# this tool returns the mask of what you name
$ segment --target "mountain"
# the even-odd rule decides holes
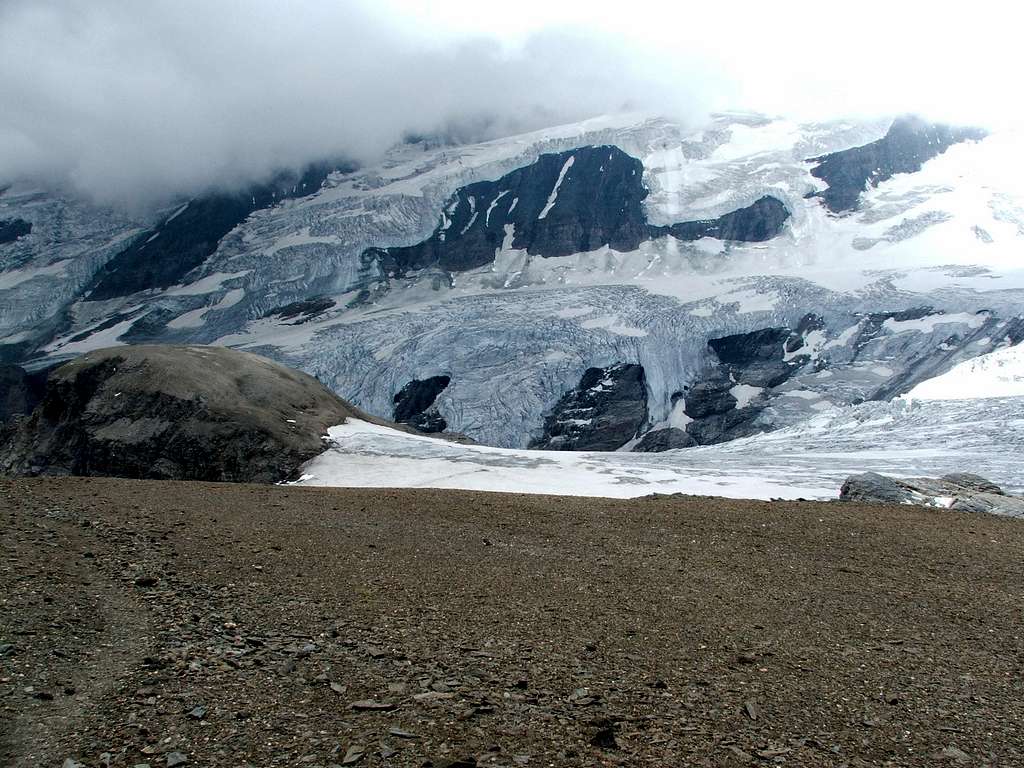
[[[789,428],[862,402],[887,402],[979,355],[1014,346],[1024,337],[1024,189],[1011,170],[1020,154],[1018,136],[905,119],[804,124],[749,114],[720,114],[696,128],[642,115],[616,115],[474,145],[453,146],[421,141],[399,145],[377,165],[355,169],[328,162],[236,195],[212,194],[137,218],[24,182],[12,182],[0,196],[0,354],[31,372],[104,346],[142,343],[213,344],[251,350],[312,374],[368,413],[428,430],[453,430],[491,446],[650,451],[721,443]]]

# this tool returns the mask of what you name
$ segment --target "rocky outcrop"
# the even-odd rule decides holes
[[[766,328],[746,333],[732,335],[708,340],[708,345],[725,367],[733,380],[739,383],[759,387],[773,387],[785,382],[804,361],[791,361],[786,359],[785,346],[794,334],[789,328]]]
[[[95,301],[127,296],[142,290],[170,287],[215,252],[221,239],[254,211],[270,207],[283,200],[312,194],[319,188],[336,164],[317,164],[309,166],[300,173],[282,173],[269,182],[232,193],[213,193],[190,201],[157,226],[141,234],[125,249],[116,255],[96,274],[86,294],[87,300]]]
[[[858,205],[860,194],[868,188],[887,180],[897,173],[910,173],[919,171],[924,162],[944,152],[952,145],[965,141],[983,139],[986,134],[981,129],[957,128],[946,125],[927,123],[917,118],[909,117],[895,120],[884,137],[868,144],[810,159],[816,165],[810,173],[828,184],[828,188],[813,195],[820,198],[829,210],[838,213],[854,210]]]
[[[673,427],[668,427],[649,432],[631,449],[635,452],[660,452],[691,447],[697,444],[696,440],[684,430]]]
[[[415,379],[404,386],[393,398],[394,407],[393,418],[395,422],[407,424],[424,433],[437,433],[446,431],[447,422],[440,414],[435,405],[437,397],[451,382],[450,376],[440,375],[421,380]]]
[[[586,146],[564,152],[541,155],[535,163],[517,169],[495,181],[482,181],[459,188],[443,208],[440,224],[429,238],[411,246],[369,249],[362,255],[365,263],[377,262],[383,274],[394,277],[433,266],[454,273],[492,264],[496,251],[504,246],[545,257],[566,256],[607,246],[619,251],[633,251],[645,240],[670,235],[686,242],[708,237],[726,240],[762,241],[778,235],[790,214],[780,200],[765,196],[751,205],[715,219],[685,222],[666,226],[649,226],[642,203],[649,192],[643,184],[643,163],[614,146]]]
[[[330,426],[343,423],[348,416],[372,420],[336,396],[312,377],[253,354],[217,347],[133,346],[93,351],[51,372],[40,404],[0,451],[0,472],[24,475],[85,475],[225,481],[274,482],[292,477],[301,464],[323,451],[322,437]]]
[[[763,242],[780,234],[790,215],[784,204],[774,197],[764,196],[751,205],[723,215],[715,219],[686,222],[674,224],[667,227],[652,227],[651,231],[653,236],[668,234],[680,240],[693,241],[708,237],[724,240],[752,242]]]
[[[784,383],[808,361],[808,356],[799,354],[807,335],[822,326],[822,320],[815,315],[806,315],[795,329],[780,327],[759,329],[754,331],[710,339],[707,346],[719,361],[707,370],[703,377],[684,391],[684,412],[692,421],[686,425],[686,433],[698,444],[714,444],[754,434],[767,428],[757,420],[764,407],[764,397],[756,397],[759,393]]]
[[[1004,319],[985,313],[979,313],[983,321],[974,328],[966,327],[963,331],[951,333],[934,348],[908,358],[901,369],[867,396],[867,400],[888,401],[913,389],[915,385],[946,372],[962,358],[964,349],[984,349],[1002,345],[1014,345],[1024,339],[1024,318],[1018,317]],[[885,315],[871,315],[867,325],[869,330],[874,331],[874,323],[883,323],[887,316],[899,321],[906,313],[889,313]],[[922,317],[943,314],[929,309]]]
[[[316,318],[336,305],[335,300],[322,296],[318,296],[307,299],[290,303],[286,305],[274,308],[264,314],[264,318],[276,316],[282,320],[291,320],[293,325],[300,325]]]
[[[631,440],[646,423],[648,414],[646,381],[643,367],[636,364],[619,363],[606,368],[589,368],[582,377],[578,386],[564,395],[545,418],[543,435],[531,442],[530,447],[551,450],[580,450],[609,451],[619,448]]]
[[[46,373],[29,373],[19,366],[14,365],[0,364],[0,423],[7,422],[18,416],[27,415],[33,410],[41,399],[45,385]]]
[[[736,397],[731,394],[732,382],[724,377],[717,377],[707,380],[701,381],[688,388],[685,394],[684,405],[684,412],[690,419],[699,420],[712,416],[725,413],[735,408],[738,402]]]
[[[32,224],[24,219],[16,218],[14,219],[0,220],[0,245],[12,242],[23,236],[30,234],[32,229]]]
[[[997,485],[982,477],[967,473],[951,473],[938,478],[914,478],[898,479],[872,472],[850,476],[844,483],[840,492],[840,500],[872,504],[902,504],[953,509],[968,512],[988,513],[1016,517],[1024,517],[1024,499],[1008,495]]]

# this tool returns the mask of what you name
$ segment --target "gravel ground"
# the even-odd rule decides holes
[[[1019,521],[916,508],[875,508],[833,503],[749,502],[697,496],[612,500],[421,490],[353,490],[74,478],[0,481],[3,556],[0,566],[0,763],[5,766],[404,766],[794,766],[1024,765],[1024,525]]]

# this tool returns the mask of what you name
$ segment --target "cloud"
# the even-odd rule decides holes
[[[677,84],[665,100],[665,84],[633,70],[628,50],[604,36],[541,31],[514,49],[475,34],[440,45],[410,35],[364,7],[347,3],[221,0],[217,3],[151,0],[146,3],[16,1],[0,6],[0,180],[25,175],[60,180],[102,202],[145,202],[214,185],[229,186],[327,156],[371,160],[410,132],[429,133],[445,126],[492,135],[568,121],[623,108],[664,108],[683,117],[697,115],[706,107],[696,91]]]
[[[458,0],[427,4],[417,0],[217,0],[146,0],[0,0],[0,181],[27,175],[70,186],[102,202],[145,204],[215,186],[232,186],[328,156],[370,161],[408,133],[448,129],[467,138],[491,137],[632,107],[695,122],[712,109],[745,108],[810,119],[909,112],[985,127],[1022,120],[1014,80],[1023,68],[1012,4],[979,0],[944,14],[921,3],[865,0],[854,6],[795,0],[787,4],[733,1],[694,4],[651,0],[518,0],[514,5]]]

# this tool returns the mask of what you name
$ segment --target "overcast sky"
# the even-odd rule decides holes
[[[569,0],[446,0],[436,3],[419,0],[289,0],[0,0],[0,182],[24,175],[67,183],[101,201],[137,203],[258,178],[275,168],[338,155],[369,162],[409,131],[425,132],[453,124],[490,136],[627,108],[656,112],[697,124],[713,109],[747,109],[808,119],[915,112],[937,119],[997,128],[1024,123],[1019,80],[1024,69],[1017,4],[984,0],[955,4],[893,0],[746,2],[719,0],[684,2]]]

